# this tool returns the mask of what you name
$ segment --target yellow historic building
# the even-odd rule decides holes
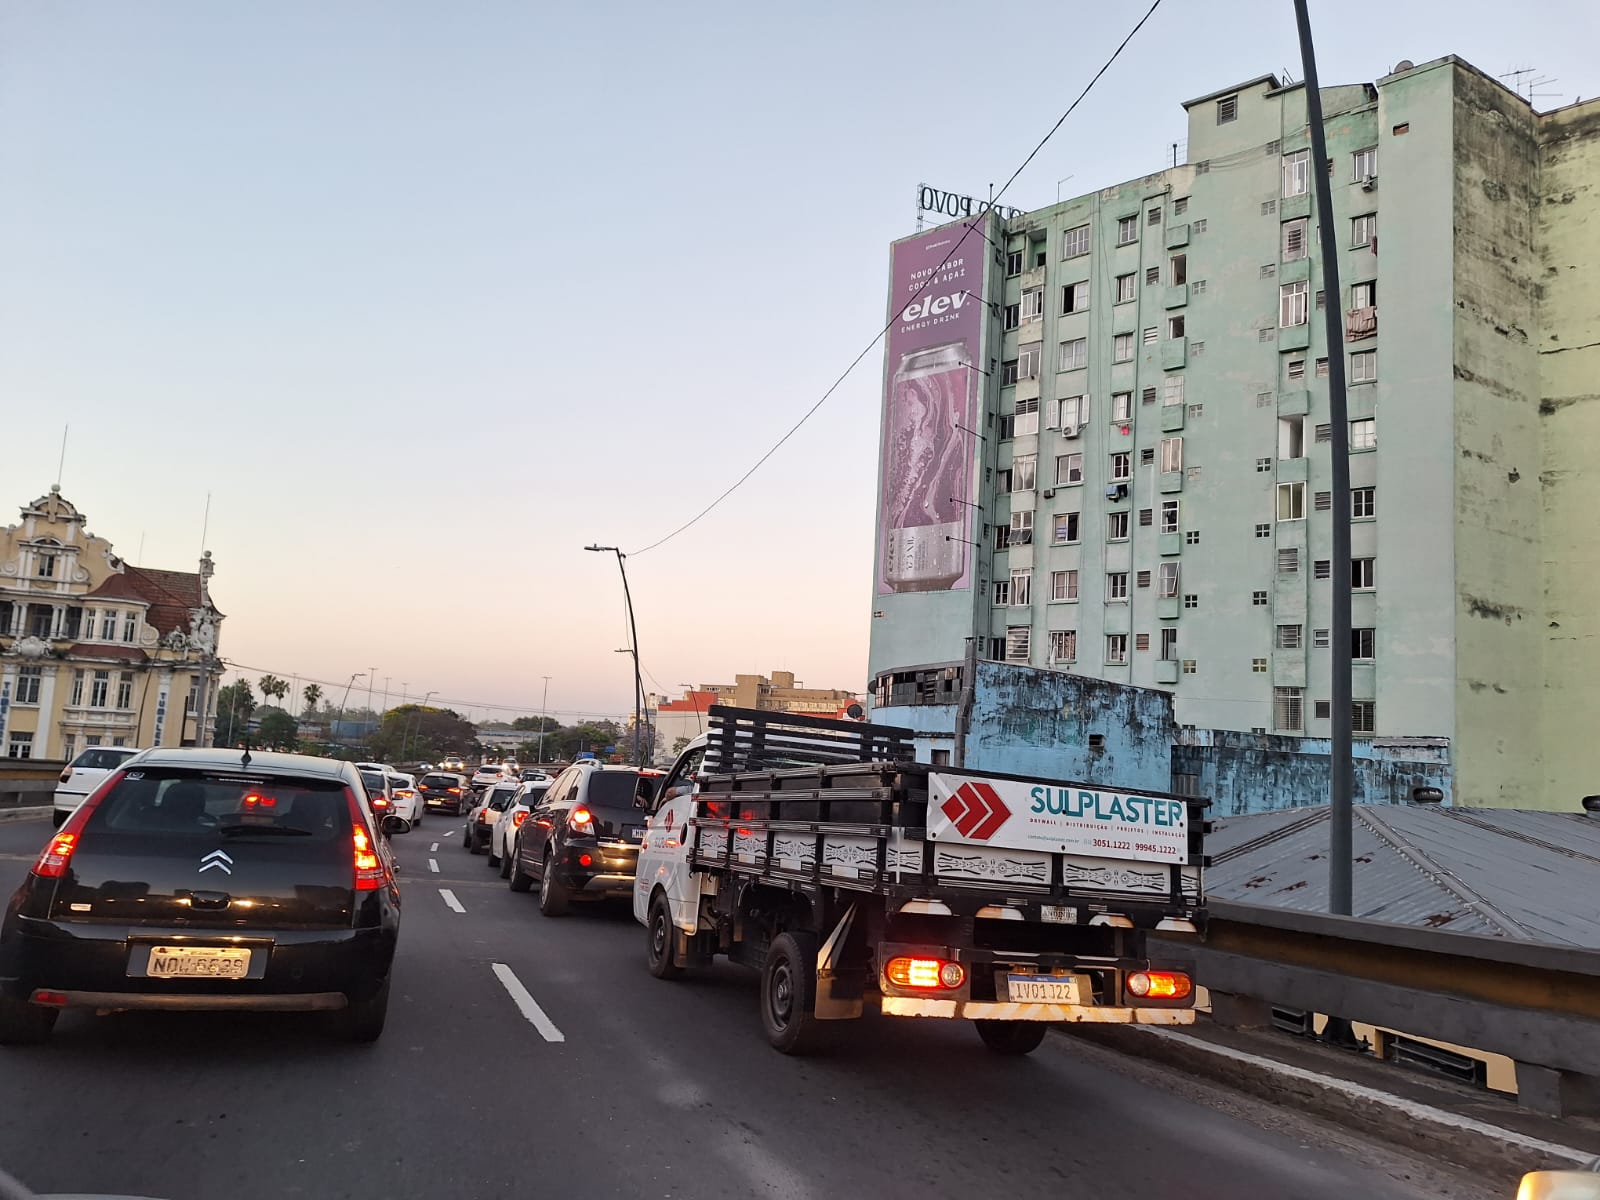
[[[176,746],[208,743],[218,678],[217,636],[221,618],[209,596],[212,562],[207,551],[195,573],[137,568],[116,555],[110,542],[87,532],[84,516],[55,488],[21,510],[21,522],[0,530],[0,757],[69,760],[88,746]],[[208,712],[204,732],[197,726],[197,708]]]

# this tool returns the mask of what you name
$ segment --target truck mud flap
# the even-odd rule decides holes
[[[852,902],[818,953],[814,1007],[814,1016],[820,1020],[846,1020],[861,1017],[864,1009],[865,969],[842,966],[846,945],[855,919],[856,904]]]

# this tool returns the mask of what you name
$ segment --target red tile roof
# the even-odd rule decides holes
[[[190,628],[190,611],[201,606],[201,587],[198,573],[148,569],[127,565],[125,577],[150,605],[147,621],[162,635],[176,629],[187,633]]]
[[[150,658],[145,651],[137,647],[118,644],[76,643],[69,647],[67,653],[70,659],[112,659],[141,664],[148,662]]]
[[[134,582],[123,573],[113,573],[97,588],[85,597],[95,599],[138,599],[143,600],[147,598]]]

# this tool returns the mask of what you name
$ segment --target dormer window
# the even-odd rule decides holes
[[[45,579],[53,579],[56,575],[57,556],[53,553],[40,553],[37,558],[37,577]]]

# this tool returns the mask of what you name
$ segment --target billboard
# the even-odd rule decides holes
[[[987,310],[983,299],[986,240],[976,220],[955,223],[895,243],[891,249],[890,321],[886,336],[886,375],[882,425],[876,585],[877,594],[946,592],[971,588],[973,576],[972,515],[978,500],[977,428],[980,417],[981,356]]]

